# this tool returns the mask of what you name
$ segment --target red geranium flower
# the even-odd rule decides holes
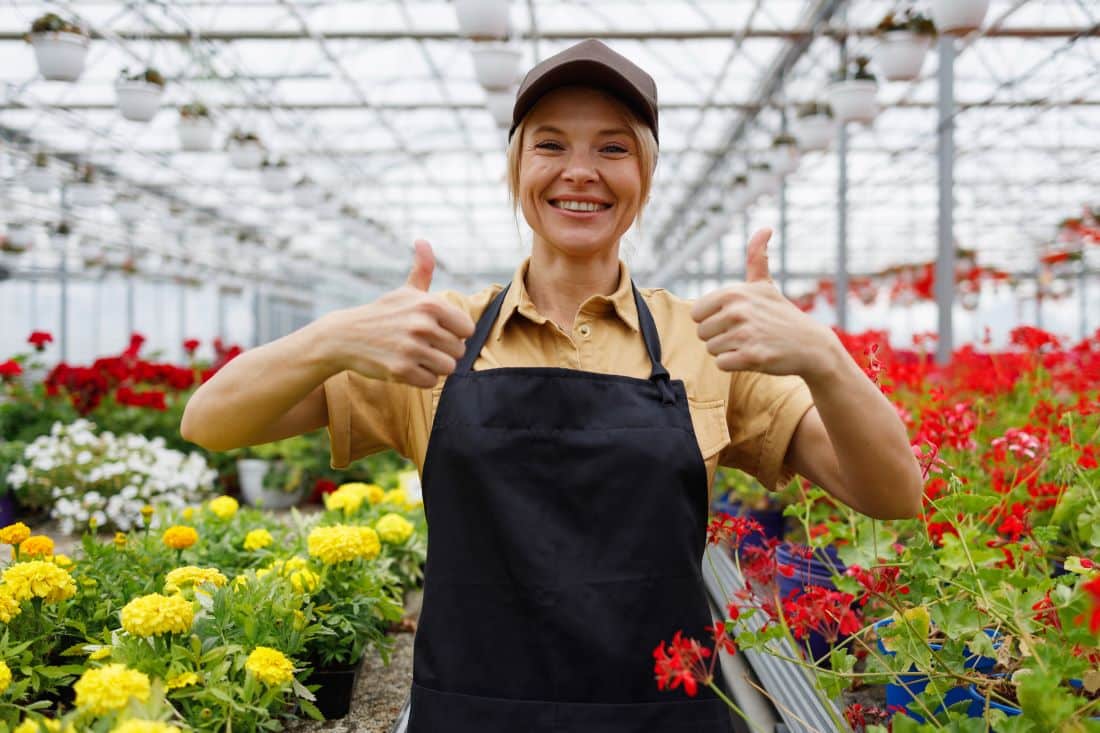
[[[10,359],[5,362],[0,363],[0,376],[6,380],[20,375],[23,371],[19,363],[12,359]]]
[[[183,342],[183,347],[188,355],[193,355],[200,345],[200,341],[197,339],[191,338],[193,339],[188,339]]]
[[[46,344],[50,343],[54,340],[52,336],[49,332],[41,331],[33,331],[28,338],[28,342],[34,346],[36,350],[40,352],[44,351]]]
[[[667,649],[664,641],[652,652],[655,659],[654,670],[659,690],[674,689],[682,685],[688,696],[693,697],[697,694],[699,684],[708,684],[712,681],[706,660],[711,657],[712,651],[693,639],[683,638],[682,632],[677,631]]]
[[[1091,611],[1089,615],[1089,629],[1092,634],[1100,634],[1100,576],[1097,576],[1083,585],[1083,589],[1089,594],[1091,605]]]

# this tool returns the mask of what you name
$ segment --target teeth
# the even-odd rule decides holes
[[[602,210],[609,207],[607,205],[588,202],[573,201],[567,200],[559,200],[554,203],[559,208],[573,211],[584,212],[592,212]]]

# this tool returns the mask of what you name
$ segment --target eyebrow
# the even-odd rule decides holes
[[[598,132],[598,136],[625,135],[632,135],[631,131],[626,128],[618,127],[620,128],[611,128],[602,130]],[[531,133],[535,134],[546,132],[559,135],[566,135],[563,131],[551,125],[543,124],[535,128]]]

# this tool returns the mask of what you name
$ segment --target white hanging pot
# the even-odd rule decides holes
[[[855,122],[872,123],[878,112],[877,99],[877,84],[874,80],[858,79],[852,79],[831,83],[827,88],[828,102],[837,120],[842,123]]]
[[[190,152],[204,152],[212,150],[214,146],[214,139],[215,125],[211,119],[204,117],[181,117],[178,124],[177,128],[181,149]]]
[[[281,193],[289,189],[292,184],[289,168],[282,166],[268,166],[261,168],[261,183],[263,188],[270,193]]]
[[[988,12],[990,0],[933,0],[931,7],[931,13],[934,24],[940,32],[951,35],[963,35],[979,28]]]
[[[32,166],[24,173],[23,180],[26,186],[32,193],[41,194],[46,194],[53,190],[58,184],[58,179],[56,174],[47,167]]]
[[[313,208],[318,206],[324,201],[324,192],[316,184],[310,183],[305,183],[294,188],[293,196],[295,203],[299,206],[307,208]]]
[[[115,88],[120,112],[125,119],[137,122],[147,122],[153,119],[159,110],[163,89],[160,85],[145,81],[135,80],[118,81]]]
[[[21,224],[9,224],[7,231],[6,238],[10,248],[21,252],[29,249],[33,246],[35,238],[35,231],[33,227]]]
[[[509,0],[455,0],[455,7],[460,33],[465,36],[475,40],[507,38],[510,29]]]
[[[773,146],[768,156],[768,162],[775,174],[781,177],[785,176],[797,170],[800,159],[800,153],[797,146],[789,144],[782,144],[777,146]]]
[[[67,189],[69,203],[75,206],[86,207],[93,207],[99,205],[102,201],[102,196],[100,188],[95,183],[75,182],[69,185]]]
[[[907,31],[891,31],[883,35],[872,53],[872,62],[883,77],[889,81],[910,81],[919,78],[926,57],[932,43],[932,37]]]
[[[506,91],[514,85],[518,77],[521,58],[521,52],[517,49],[506,44],[490,43],[481,43],[475,45],[472,51],[477,80],[486,90],[495,91]]]
[[[487,93],[487,106],[489,111],[498,127],[507,129],[511,127],[515,97],[513,93],[509,91],[491,91]]]
[[[750,168],[748,175],[748,187],[752,198],[762,195],[774,194],[778,189],[779,178],[774,171],[769,168]]]
[[[122,221],[127,222],[134,222],[140,220],[145,212],[145,207],[140,201],[132,199],[120,199],[115,201],[114,206],[115,211]]]
[[[34,49],[39,70],[43,77],[49,80],[64,81],[76,81],[82,74],[90,41],[88,37],[81,34],[63,31],[35,33],[30,36],[30,42]]]
[[[803,150],[815,151],[828,149],[836,134],[836,124],[833,118],[824,114],[796,118],[792,124],[792,133]]]
[[[261,167],[265,155],[265,151],[261,144],[255,141],[230,141],[228,145],[228,152],[230,163],[234,168],[245,170],[255,170]]]

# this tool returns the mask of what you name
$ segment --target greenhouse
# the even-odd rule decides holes
[[[1100,730],[1100,7],[1092,0],[8,0],[0,5],[0,705],[0,733],[239,731],[426,733],[1074,733]]]

